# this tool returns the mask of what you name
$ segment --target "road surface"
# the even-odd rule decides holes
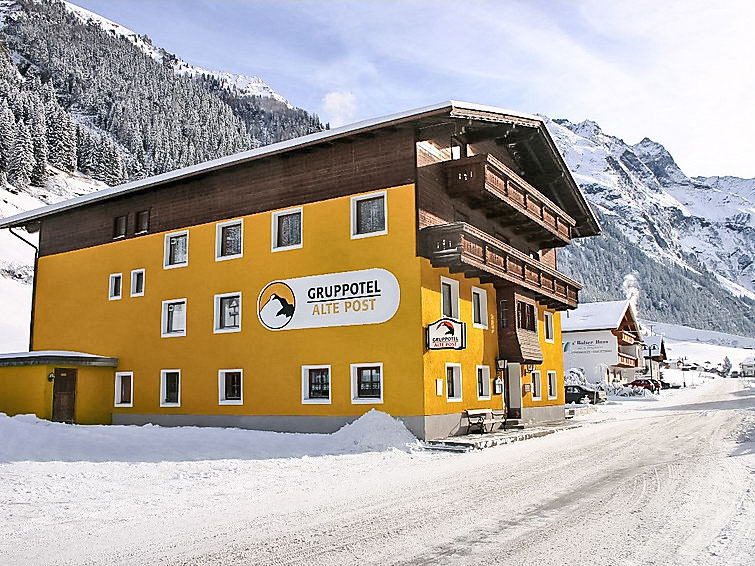
[[[4,564],[360,564],[444,564],[561,565],[571,563],[595,565],[752,565],[755,554],[755,389],[747,389],[739,379],[714,380],[701,388],[664,393],[658,402],[628,402],[587,419],[581,427],[527,441],[466,454],[395,451],[356,455],[248,461],[228,460],[174,463],[77,462],[73,463],[19,462],[0,465],[0,503],[13,514],[0,521],[0,560]]]

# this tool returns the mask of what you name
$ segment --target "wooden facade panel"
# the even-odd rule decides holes
[[[289,153],[284,157],[272,156],[210,172],[201,175],[55,215],[45,219],[42,224],[40,238],[40,255],[48,255],[106,243],[113,240],[113,221],[116,216],[128,215],[127,237],[133,237],[136,211],[150,210],[150,233],[161,232],[193,225],[328,199],[381,188],[412,183],[415,179],[414,134],[409,129],[383,133],[373,138],[357,138],[352,142],[337,143]]]

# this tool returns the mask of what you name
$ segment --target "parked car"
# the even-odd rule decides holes
[[[629,387],[640,387],[645,389],[653,393],[657,392],[660,388],[658,385],[649,379],[636,379],[626,385]]]
[[[650,379],[650,380],[656,387],[656,392],[658,392],[662,390],[663,388],[662,382],[660,380],[654,379]]]
[[[681,388],[681,385],[677,384],[672,384],[662,380],[659,380],[661,385],[662,390],[671,389],[677,389]]]
[[[606,399],[606,395],[603,391],[592,389],[579,385],[565,385],[565,400],[566,404],[573,403],[581,403],[584,398],[588,399],[590,403],[594,404],[604,402]]]
[[[730,377],[733,378],[739,378],[740,376],[740,372],[735,370],[730,373]]]

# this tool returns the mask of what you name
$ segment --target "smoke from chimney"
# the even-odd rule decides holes
[[[636,315],[638,315],[639,301],[641,289],[638,278],[633,273],[629,273],[624,276],[622,285],[622,289],[627,300],[629,300],[634,310]]]

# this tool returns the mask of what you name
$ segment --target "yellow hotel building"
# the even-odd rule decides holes
[[[557,271],[555,248],[568,245],[572,238],[596,235],[600,227],[539,117],[479,105],[448,102],[315,134],[108,189],[0,221],[0,227],[40,233],[32,319],[31,353],[0,355],[0,412],[31,412],[53,420],[93,423],[230,426],[281,431],[330,432],[373,408],[398,416],[419,438],[438,438],[467,431],[466,410],[504,410],[509,424],[558,421],[565,417],[560,311],[577,307],[579,284]]]

